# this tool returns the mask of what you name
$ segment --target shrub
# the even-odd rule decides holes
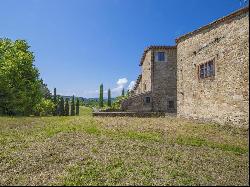
[[[118,96],[118,98],[117,96],[112,104],[112,109],[121,109],[121,104],[122,100],[126,99],[127,98],[129,97],[127,96]]]
[[[42,116],[52,115],[55,107],[54,103],[50,100],[48,99],[42,98],[41,102],[35,106],[35,115]]]

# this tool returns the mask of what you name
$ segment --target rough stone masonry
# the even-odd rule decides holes
[[[205,121],[211,121],[223,124],[230,124],[244,126],[249,126],[249,7],[246,7],[196,30],[180,37],[176,39],[176,46],[149,46],[144,52],[140,64],[142,68],[142,73],[138,79],[130,97],[122,102],[122,109],[126,111],[133,111],[172,112],[181,117],[197,119]]]

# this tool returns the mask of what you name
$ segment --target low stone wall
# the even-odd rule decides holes
[[[110,117],[123,117],[127,116],[132,117],[165,117],[167,115],[171,115],[173,114],[169,114],[157,112],[93,112],[92,114],[93,116]]]
[[[122,101],[121,106],[122,111],[135,112],[151,112],[152,110],[152,96],[151,92],[145,92],[147,93],[143,93],[131,96],[128,98]],[[146,103],[145,100],[146,97],[150,97],[151,98],[151,102],[150,103]]]

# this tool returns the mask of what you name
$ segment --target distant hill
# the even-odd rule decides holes
[[[77,97],[75,95],[75,98],[79,98],[81,100],[86,102],[87,101],[94,101],[98,102],[99,98],[91,98]],[[74,96],[60,96],[63,97],[65,99],[67,99],[72,100],[70,99]],[[107,101],[109,99],[105,98],[104,97],[104,101]],[[116,99],[115,98],[111,98],[112,101]]]
[[[64,100],[67,99],[72,100],[70,99],[74,96],[61,96]],[[75,100],[77,98],[81,101],[83,101],[87,98],[79,97],[75,97]]]
[[[89,102],[93,101],[98,102],[99,100],[99,98],[91,98],[77,97],[75,95],[75,98],[79,98],[81,100],[85,102]],[[74,96],[67,96],[59,95],[65,99],[67,99],[72,100],[70,99]],[[104,102],[108,100],[107,98],[102,99],[104,100]],[[111,98],[111,101],[114,101],[115,99],[116,98]]]

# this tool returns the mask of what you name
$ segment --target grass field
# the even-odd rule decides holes
[[[73,117],[0,117],[0,185],[249,185],[249,167],[248,130],[211,124],[200,124],[190,121],[171,117],[161,118],[134,118],[124,117],[110,118],[92,117],[90,109],[81,108],[81,116]]]

